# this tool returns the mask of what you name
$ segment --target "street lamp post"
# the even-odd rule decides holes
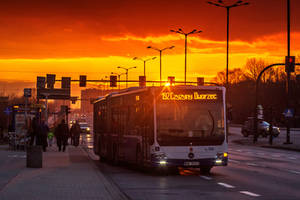
[[[119,66],[116,68],[123,69],[127,72],[125,73],[126,75],[126,88],[128,88],[128,70],[131,69],[136,68],[136,66],[127,68]]]
[[[226,8],[227,14],[227,43],[226,62],[226,85],[228,88],[228,66],[229,60],[228,62],[229,48],[229,14],[230,8],[246,5],[250,5],[249,4],[248,2],[244,2],[241,0],[239,0],[234,3],[230,5],[226,5],[223,0],[218,0],[218,2],[217,3],[209,1],[207,3],[215,6],[220,7]]]
[[[169,49],[172,49],[176,46],[171,46],[163,48],[164,49],[159,49],[155,47],[150,46],[146,47],[149,49],[153,49],[157,51],[159,51],[160,55],[160,85],[161,87],[162,75],[162,52]]]
[[[134,57],[133,60],[139,60],[143,61],[144,65],[144,76],[146,76],[146,63],[147,61],[156,59],[156,57],[149,58],[144,60],[144,59],[138,57]]]
[[[193,31],[186,33],[180,28],[177,30],[169,30],[172,32],[184,35],[185,37],[185,65],[184,80],[186,86],[186,80],[187,64],[187,39],[188,35],[193,34],[201,33],[203,31],[194,29]]]

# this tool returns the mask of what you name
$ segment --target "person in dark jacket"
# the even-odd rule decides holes
[[[39,139],[42,146],[44,152],[46,152],[46,149],[48,145],[47,139],[48,131],[49,133],[49,128],[47,124],[46,124],[44,120],[43,120],[40,125],[39,136],[40,139]]]
[[[31,139],[30,140],[30,146],[34,145],[35,143],[37,146],[38,142],[37,140],[38,140],[37,136],[38,138],[39,128],[39,121],[37,117],[35,117],[31,120],[30,125],[30,127],[28,131]]]
[[[61,151],[61,147],[63,146],[63,152],[65,151],[69,136],[69,132],[68,125],[66,124],[64,119],[63,119],[60,124],[56,127],[54,134],[56,138],[57,142],[58,150]]]
[[[77,120],[72,126],[70,130],[70,133],[73,138],[73,145],[77,147],[79,145],[80,135],[81,129],[79,124]]]

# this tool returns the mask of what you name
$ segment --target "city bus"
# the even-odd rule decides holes
[[[130,88],[117,92],[112,93],[104,97],[97,99],[94,103],[94,151],[101,159],[110,161],[114,163],[128,163],[136,165],[140,167],[147,167],[164,168],[168,169],[180,167],[189,168],[198,168],[205,173],[209,173],[212,167],[217,166],[226,166],[228,161],[228,144],[226,126],[225,88],[220,86],[164,86],[156,87],[142,87]]]

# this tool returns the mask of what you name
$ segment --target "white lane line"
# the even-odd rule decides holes
[[[282,156],[281,154],[276,154],[272,155],[272,157],[278,158]]]
[[[206,180],[212,180],[212,178],[207,176],[199,176],[202,178]]]
[[[257,164],[253,163],[245,163],[249,166],[259,166]]]
[[[300,171],[288,170],[290,172],[296,174],[300,174]]]
[[[229,162],[236,163],[240,163],[240,161],[229,159]]]
[[[229,188],[234,188],[236,187],[225,183],[219,182],[218,183],[218,184],[224,187]]]
[[[288,157],[288,159],[295,160],[298,158],[292,157]]]
[[[254,197],[258,197],[262,195],[257,194],[247,191],[240,191],[240,193]]]
[[[240,149],[236,150],[238,152],[242,152],[242,150],[238,150]]]

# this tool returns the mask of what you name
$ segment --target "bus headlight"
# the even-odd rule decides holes
[[[167,163],[167,161],[165,160],[160,160],[159,163],[161,165],[166,165]]]
[[[166,165],[167,163],[167,157],[164,153],[161,153],[157,154],[152,154],[152,160],[155,162],[160,164],[161,165]]]
[[[221,153],[217,153],[215,161],[215,163],[219,165],[219,164],[223,164],[224,160],[226,162],[227,157],[228,159],[228,153],[226,152],[219,152]]]

